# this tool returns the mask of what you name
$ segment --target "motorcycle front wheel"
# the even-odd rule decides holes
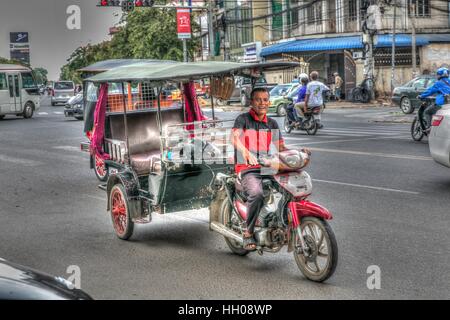
[[[424,133],[419,122],[417,116],[416,119],[415,117],[411,126],[411,135],[414,141],[420,141],[423,139],[424,135]]]
[[[287,114],[285,117],[284,124],[284,128],[285,132],[289,134],[292,130],[292,125],[291,127]]]
[[[304,217],[301,223],[302,236],[307,247],[306,253],[301,248],[299,235],[296,231],[295,238],[295,244],[294,257],[298,267],[304,276],[308,279],[317,282],[323,282],[333,275],[338,262],[338,250],[336,238],[329,224],[324,220],[314,217]]]

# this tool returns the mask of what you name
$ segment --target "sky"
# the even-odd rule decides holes
[[[109,39],[109,28],[114,26],[120,19],[121,8],[102,8],[96,7],[98,0],[0,0],[0,57],[10,58],[9,45],[10,41],[9,32],[29,32],[31,67],[43,67],[49,71],[49,80],[58,80],[61,68],[67,61],[73,51],[80,46],[90,43],[95,44]],[[74,5],[80,8],[80,29],[69,30],[67,23],[68,19],[76,27],[76,20],[70,18],[74,15],[66,13],[68,7]]]

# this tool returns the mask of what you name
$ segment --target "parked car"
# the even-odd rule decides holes
[[[250,78],[238,76],[235,79],[235,87],[231,97],[225,102],[228,104],[232,102],[240,102],[242,106],[250,106],[250,95],[252,90],[252,86]],[[254,88],[260,87],[264,87],[269,91],[274,88],[278,84],[271,84],[267,83],[266,79],[262,75],[256,82]]]
[[[297,88],[299,87],[299,83],[280,84],[274,87],[270,92],[270,103],[269,112],[277,113],[278,116],[284,116],[286,113],[286,107],[289,102],[286,98]]]
[[[422,75],[417,77],[405,84],[399,87],[395,88],[392,94],[392,100],[393,104],[399,106],[403,113],[408,114],[414,112],[414,109],[420,106],[421,102],[417,97],[418,95],[422,94],[425,90],[431,86],[436,82],[436,78],[432,75]]]
[[[74,96],[75,94],[75,86],[74,82],[70,81],[59,81],[54,83],[52,90],[51,105],[54,106],[59,103],[61,103],[66,104],[70,98]]]
[[[432,158],[437,162],[445,166],[450,167],[450,103],[442,107],[432,118],[432,126],[431,131],[429,137],[429,147]]]
[[[73,117],[78,120],[83,120],[84,118],[84,100],[83,91],[82,91],[77,94],[77,95],[70,98],[65,106],[64,113],[66,118],[67,117]]]
[[[52,276],[14,263],[9,262],[0,258],[0,300],[93,300],[90,296],[82,290],[74,288],[73,284],[64,278]]]

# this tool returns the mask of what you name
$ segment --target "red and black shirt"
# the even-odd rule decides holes
[[[267,117],[267,115],[265,115],[261,122],[256,113],[252,108],[250,111],[239,116],[236,118],[233,128],[233,134],[239,134],[239,139],[246,149],[253,153],[257,157],[269,154],[272,143],[276,144],[280,143],[284,143],[281,134],[278,124],[275,120]],[[243,170],[255,168],[260,168],[260,166],[251,166],[245,161],[240,151],[235,149],[235,172],[238,173]]]

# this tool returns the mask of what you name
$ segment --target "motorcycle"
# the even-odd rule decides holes
[[[308,200],[312,190],[312,183],[310,175],[301,169],[308,165],[310,158],[310,152],[306,150],[287,150],[268,158],[260,159],[261,169],[255,169],[261,174],[264,196],[264,204],[258,216],[254,232],[256,243],[256,250],[261,256],[264,252],[277,253],[286,245],[288,252],[293,252],[297,266],[307,279],[317,282],[322,282],[331,277],[335,270],[338,260],[338,249],[335,236],[327,220],[332,220],[332,214],[325,208]],[[245,229],[247,216],[246,197],[242,187],[240,174],[232,174],[218,173],[215,179],[217,208],[220,208],[217,214],[217,220],[211,219],[211,229],[223,235],[230,250],[237,255],[244,256],[251,252],[243,248],[243,233]]]
[[[284,125],[284,129],[286,133],[290,133],[293,129],[298,130],[306,131],[307,135],[315,135],[317,132],[320,126],[319,120],[317,118],[321,111],[321,107],[317,107],[310,110],[306,113],[304,113],[304,118],[299,121],[294,121],[287,112],[285,116]],[[293,109],[293,112],[298,113],[294,107],[292,102],[288,107]],[[299,115],[297,114],[297,118],[300,119]]]
[[[413,140],[416,141],[420,141],[422,140],[424,136],[428,136],[430,127],[432,125],[426,122],[424,113],[426,108],[432,103],[432,99],[426,98],[422,100],[422,102],[421,106],[420,106],[411,126],[411,135]]]

